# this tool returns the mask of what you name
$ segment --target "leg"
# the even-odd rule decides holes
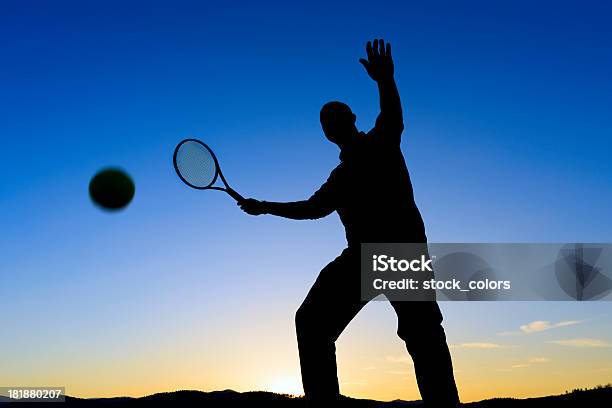
[[[360,299],[359,272],[359,258],[346,252],[337,258],[323,269],[296,314],[296,328],[303,385],[306,398],[311,401],[334,400],[340,396],[338,382],[335,349],[335,342],[339,336],[348,324],[365,304]]]
[[[391,303],[398,316],[398,334],[405,342],[414,364],[417,381],[422,398],[427,407],[446,408],[459,407],[459,399],[454,377],[451,357],[442,325],[442,315],[437,303],[433,301],[398,301]]]

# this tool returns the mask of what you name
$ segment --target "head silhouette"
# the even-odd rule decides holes
[[[323,131],[328,139],[342,148],[348,144],[358,132],[355,125],[356,117],[347,104],[336,101],[325,103],[320,112],[320,120]]]

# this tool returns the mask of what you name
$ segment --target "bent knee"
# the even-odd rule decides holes
[[[317,343],[325,343],[334,342],[337,337],[333,329],[329,328],[329,322],[319,313],[314,313],[307,307],[302,306],[296,311],[295,318],[296,333],[298,338],[298,342]]]
[[[295,314],[295,324],[298,334],[305,332],[310,331],[313,325],[313,318],[312,313],[309,312],[307,308],[302,305],[298,309]]]
[[[446,344],[446,338],[444,330],[441,324],[432,324],[427,326],[407,328],[399,326],[397,333],[400,338],[404,340],[409,351],[437,348],[439,344]]]

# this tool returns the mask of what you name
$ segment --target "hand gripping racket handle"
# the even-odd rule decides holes
[[[233,198],[239,203],[245,200],[246,199],[234,190],[228,187],[225,191]]]

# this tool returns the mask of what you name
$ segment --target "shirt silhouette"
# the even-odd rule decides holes
[[[393,242],[426,243],[424,223],[415,202],[410,178],[400,146],[401,136],[404,128],[400,98],[393,75],[394,69],[390,45],[382,40],[375,40],[366,44],[367,59],[360,59],[368,74],[378,85],[381,111],[372,130],[366,133],[358,131],[355,125],[356,117],[347,105],[336,101],[325,104],[321,110],[320,121],[326,137],[340,147],[340,164],[333,170],[325,183],[307,200],[283,203],[247,199],[238,203],[244,211],[253,215],[270,214],[293,219],[317,219],[337,211],[345,228],[348,246],[341,255],[323,269],[296,314],[296,327],[304,392],[308,401],[325,401],[336,400],[340,397],[335,354],[335,342],[344,329],[367,302],[360,298],[360,266],[359,247],[362,242]],[[441,408],[458,406],[459,401],[453,375],[451,359],[442,325],[442,316],[436,301],[392,301],[392,305],[398,317],[398,335],[404,340],[413,360],[419,388],[423,400],[427,405]]]

